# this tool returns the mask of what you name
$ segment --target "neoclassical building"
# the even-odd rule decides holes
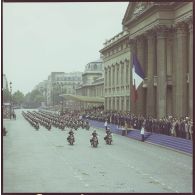
[[[83,74],[82,75],[82,81],[78,87],[76,89],[76,94],[79,98],[79,96],[82,98],[86,97],[86,101],[83,101],[82,104],[83,107],[86,108],[89,106],[97,106],[104,103],[101,101],[100,101],[104,96],[104,85],[103,66],[102,59],[88,63],[85,67],[85,70]],[[93,102],[89,102],[92,101],[89,99],[94,99],[94,101]],[[96,100],[97,98],[97,102]]]
[[[119,111],[130,110],[130,56],[129,39],[129,35],[127,31],[123,31],[104,43],[105,47],[101,50],[100,51],[103,56],[104,66],[104,94],[105,99],[104,106],[105,110],[115,110]]]
[[[62,72],[50,72],[52,73],[48,76],[47,85],[47,105],[53,106],[57,104],[61,101],[62,98],[58,95],[63,94],[75,94],[76,92],[76,87],[80,84],[82,72],[72,72],[68,73]]]
[[[169,115],[178,117],[183,116],[188,116],[192,117],[193,111],[193,24],[192,20],[193,10],[192,2],[130,2],[128,6],[122,22],[123,28],[123,32],[119,34],[124,36],[118,36],[105,43],[105,47],[100,52],[104,55],[105,93],[105,108],[111,110],[129,110],[133,113],[153,116],[160,118]],[[145,76],[143,83],[138,87],[138,99],[135,104],[132,100],[132,54],[136,55],[144,72]],[[127,50],[124,50],[124,42],[128,42]],[[129,96],[125,89],[130,91]],[[129,71],[129,77],[125,74]],[[128,105],[127,99],[131,101]],[[125,97],[127,98],[125,102]]]

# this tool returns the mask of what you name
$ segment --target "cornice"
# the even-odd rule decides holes
[[[126,48],[108,57],[106,57],[104,58],[104,62],[106,62],[112,59],[117,58],[117,57],[122,55],[130,51],[130,50],[129,46],[128,48]]]
[[[116,40],[116,41],[111,43],[99,51],[101,53],[105,52],[113,47],[118,46],[122,43],[120,42],[122,42],[126,39],[128,38],[129,34],[126,35],[120,39]]]

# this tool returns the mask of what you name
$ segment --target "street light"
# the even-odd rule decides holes
[[[52,87],[53,91],[52,89],[53,96],[53,109],[54,107],[54,91],[55,83],[52,83],[52,84],[53,89]]]
[[[11,100],[12,92],[12,82],[8,83],[10,84],[10,120],[11,118],[11,110],[12,98]]]

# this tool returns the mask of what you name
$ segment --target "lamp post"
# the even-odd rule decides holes
[[[8,83],[10,84],[10,120],[11,118],[11,111],[12,97],[12,82]]]
[[[61,97],[62,99],[62,103],[61,101],[62,106],[61,111],[63,116],[63,112],[64,100],[63,96]],[[61,83],[60,88],[60,92],[62,95],[63,89],[63,83]]]
[[[53,109],[54,107],[54,91],[55,83],[52,83],[53,91],[52,89],[53,95]]]

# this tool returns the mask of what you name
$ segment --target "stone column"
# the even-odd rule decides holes
[[[118,84],[117,81],[117,72],[118,66],[119,65],[115,64],[115,91],[116,89]]]
[[[121,63],[119,63],[119,89],[121,89]]]
[[[154,84],[154,75],[155,57],[156,54],[155,49],[155,32],[153,31],[148,31],[146,35],[147,35],[148,47],[148,63],[147,61],[148,66],[147,75],[147,95],[146,112],[147,116],[151,116],[155,117],[155,101]]]
[[[117,97],[115,97],[115,109],[117,112]]]
[[[142,35],[137,37],[137,58],[144,73],[145,75],[146,73],[144,71],[145,67],[144,69],[144,54],[145,50],[144,45],[144,35],[143,37]],[[147,98],[145,97],[144,96],[144,90],[142,86],[143,83],[142,82],[138,88],[137,87],[138,98],[136,104],[136,114],[145,114],[144,105],[144,98]]]
[[[121,111],[121,105],[122,101],[121,100],[121,95],[119,98],[119,111]]]
[[[189,51],[188,49],[189,53],[189,115],[192,119],[193,117],[193,26],[192,19],[190,19],[189,23],[188,21],[189,33]]]
[[[127,65],[125,61],[124,64],[124,72],[123,77],[124,81],[123,84],[126,92],[126,85],[128,84],[126,84],[127,70]]]
[[[110,107],[111,105],[110,110],[113,110],[113,97],[110,97],[111,103],[111,104]],[[111,90],[112,90],[112,89],[111,88]]]
[[[129,89],[130,97],[129,102],[130,112],[135,113],[136,113],[136,106],[134,102],[133,101],[133,88],[132,73],[132,67],[133,65],[132,60],[133,62],[132,57],[134,53],[135,55],[136,51],[136,43],[135,39],[129,39],[130,49],[130,72],[129,85]]]
[[[108,72],[109,74],[108,70],[108,66],[106,69],[106,75],[105,79],[106,83],[106,87],[108,90]]]
[[[105,77],[105,86],[107,89],[108,85],[108,68],[106,68]]]
[[[109,69],[109,81],[110,79],[109,86],[111,89],[112,85],[112,66],[110,66]],[[111,90],[111,92],[112,92],[112,91]]]
[[[187,114],[187,62],[188,64],[187,55],[187,27],[186,23],[182,22],[180,23],[178,23],[176,27],[177,45],[177,53],[176,72],[176,115],[177,117],[186,116]]]
[[[167,31],[168,29],[164,26],[158,26],[157,29],[157,77],[158,75],[157,84],[157,118],[161,118],[165,116],[166,116],[166,91],[167,87],[166,76],[166,45]]]
[[[104,89],[106,85],[106,79],[105,81],[106,77],[106,68],[104,68],[104,73],[103,71],[104,79]]]
[[[112,78],[113,79],[112,83],[112,87],[115,88],[115,66],[113,65]]]
[[[125,78],[124,71],[124,64],[121,60],[120,64],[121,68],[121,89],[124,84],[124,76]]]
[[[173,116],[176,116],[176,76],[177,60],[177,41],[176,30],[174,27],[173,32],[173,59],[172,74],[172,94],[173,110]]]
[[[111,93],[112,95],[112,88],[113,84],[112,86],[113,74],[112,73],[113,69],[113,65],[111,65],[110,68],[110,81]]]
[[[128,110],[126,102],[127,98],[126,94],[124,97],[124,111],[127,111]]]
[[[107,97],[107,110],[109,110],[109,97]]]
[[[108,110],[107,109],[107,98],[105,96],[104,101],[104,111]]]
[[[129,111],[130,107],[129,109],[130,97],[130,88],[131,90],[130,81],[130,77],[131,79],[130,74],[131,74],[130,71],[131,73],[130,69],[131,71],[130,67],[129,60],[126,60],[126,69],[127,73],[126,80],[126,88],[127,86],[126,91],[126,110]],[[129,103],[127,103],[128,100]]]

